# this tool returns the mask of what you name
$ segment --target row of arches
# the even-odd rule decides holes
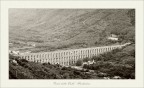
[[[96,56],[103,53],[108,52],[112,50],[117,48],[121,48],[122,46],[123,45],[119,45],[115,46],[112,46],[100,47],[86,48],[82,49],[68,50],[58,51],[43,53],[33,53],[25,55],[20,56],[21,58],[26,59],[30,61],[41,63],[48,63],[48,62],[52,64],[68,65],[73,65],[71,64],[77,63],[75,62],[79,59],[87,58],[85,57],[91,58],[92,56]]]

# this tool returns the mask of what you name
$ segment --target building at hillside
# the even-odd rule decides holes
[[[118,36],[114,34],[112,34],[106,38],[109,40],[116,41],[118,41]]]
[[[82,66],[86,65],[90,65],[95,63],[94,59],[93,61],[83,62]]]

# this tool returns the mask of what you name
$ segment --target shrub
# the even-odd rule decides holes
[[[68,73],[66,73],[62,76],[66,79],[69,79],[70,77]]]
[[[89,67],[89,65],[85,64],[84,63],[83,68],[88,69]]]
[[[82,64],[82,60],[78,59],[80,60],[77,60],[76,65],[77,66],[81,66]]]
[[[83,59],[83,62],[88,62],[89,60],[89,58],[87,57]]]
[[[28,60],[25,59],[21,59],[21,62],[24,62],[28,63]]]
[[[135,25],[135,9],[132,9],[128,11],[127,14],[130,18],[131,20],[131,24],[134,25]]]

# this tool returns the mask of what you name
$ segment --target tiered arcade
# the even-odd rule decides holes
[[[58,64],[66,66],[70,65],[75,64],[78,59],[82,59],[87,57],[89,58],[93,56],[96,56],[103,53],[111,51],[117,48],[122,48],[122,47],[127,45],[130,43],[125,43],[127,44],[119,45],[110,46],[96,47],[89,48],[77,49],[67,50],[55,51],[51,52],[37,53],[31,53],[23,55],[20,55],[20,58],[26,59],[26,60],[35,62],[44,63],[48,63],[48,62],[52,64]]]

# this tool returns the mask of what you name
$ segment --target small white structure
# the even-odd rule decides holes
[[[70,67],[78,70],[83,70],[83,68],[76,66],[72,66]]]
[[[105,79],[111,79],[108,77],[102,77]]]
[[[27,45],[30,46],[35,47],[37,45],[33,42],[27,42]]]
[[[121,79],[121,77],[119,76],[114,76],[113,79]]]
[[[36,45],[35,44],[31,44],[31,46],[35,47]]]
[[[9,43],[9,45],[12,45],[14,43]]]
[[[117,41],[118,41],[118,39],[117,35],[113,34],[110,35],[112,36],[107,37],[108,40]]]
[[[32,52],[30,51],[27,51],[19,53],[21,55],[28,54]]]
[[[125,43],[124,46],[132,44],[130,42],[129,43]]]
[[[31,51],[27,51],[25,52],[26,54],[31,53]]]
[[[11,49],[10,51],[9,49],[9,53],[12,53]]]
[[[13,62],[15,65],[19,65],[18,64],[16,60],[12,60],[12,64]]]
[[[94,59],[93,61],[88,61],[89,66],[90,64],[94,64],[95,63]]]
[[[93,61],[83,62],[82,66],[86,64],[86,65],[90,65],[95,63],[94,59]]]
[[[89,70],[89,72],[94,73],[96,71],[92,70]]]
[[[21,53],[18,51],[13,51],[9,50],[9,54],[18,55]]]

